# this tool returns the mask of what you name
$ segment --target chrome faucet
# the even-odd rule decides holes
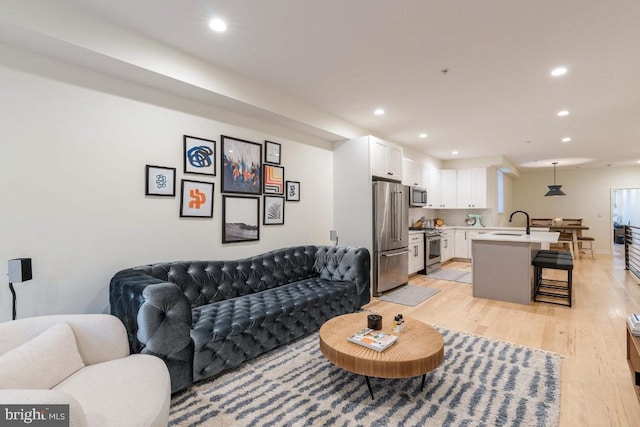
[[[530,235],[530,224],[529,226],[530,220],[529,215],[527,212],[519,210],[512,212],[509,218],[509,221],[511,224],[514,214],[519,213],[521,213],[525,215],[526,217],[526,234],[529,235]]]

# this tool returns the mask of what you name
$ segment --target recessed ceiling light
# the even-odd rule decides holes
[[[567,73],[568,69],[565,67],[560,66],[553,69],[550,73],[551,76],[556,77],[561,76]]]
[[[562,142],[570,142],[571,140],[571,138],[569,137],[564,137],[563,139],[562,137]]]
[[[452,155],[457,155],[458,153],[458,151],[452,151]]]
[[[637,163],[640,163],[640,160],[638,160]]]
[[[380,108],[376,108],[378,109],[374,110],[374,114],[377,115],[384,115],[385,113],[384,109]]]
[[[568,110],[562,110],[558,112],[557,115],[561,117],[568,116],[570,114]]]
[[[209,21],[209,26],[213,31],[220,32],[224,32],[227,30],[227,26],[226,22],[219,18],[214,18]]]
[[[427,138],[428,135],[425,133],[421,133],[420,135],[419,133],[419,138]]]

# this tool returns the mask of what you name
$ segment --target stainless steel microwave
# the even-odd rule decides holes
[[[409,205],[412,207],[427,207],[427,189],[415,186],[411,186],[409,193],[410,197],[409,198]]]

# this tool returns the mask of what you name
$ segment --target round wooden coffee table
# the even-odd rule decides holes
[[[346,340],[356,332],[367,327],[367,316],[372,313],[366,312],[360,312],[335,317],[324,323],[320,329],[320,348],[324,356],[337,366],[351,372],[365,376],[368,388],[373,399],[373,392],[370,384],[369,377],[385,378],[407,378],[422,375],[421,391],[424,386],[426,374],[439,366],[444,358],[444,341],[442,335],[432,327],[414,319],[405,318],[405,330],[399,333],[392,332],[393,315],[383,315],[382,332],[393,334],[399,337],[398,341],[390,347],[381,352],[376,351]]]

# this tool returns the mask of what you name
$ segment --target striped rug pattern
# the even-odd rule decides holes
[[[170,425],[175,426],[474,426],[558,426],[561,358],[555,354],[438,327],[445,340],[445,360],[441,366],[427,375],[424,391],[420,392],[420,377],[408,379],[371,379],[376,399],[371,399],[364,378],[336,367],[321,355],[317,333],[244,364],[238,368],[211,380],[203,381],[174,396],[171,403]]]

